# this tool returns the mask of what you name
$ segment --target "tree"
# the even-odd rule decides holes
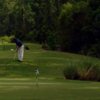
[[[80,1],[82,2],[79,2],[75,4],[69,3],[65,4],[63,8],[59,17],[59,27],[60,31],[59,29],[60,33],[59,32],[60,41],[59,39],[62,50],[71,52],[75,52],[76,53],[80,51],[83,45],[82,36],[82,31],[83,27],[84,27],[88,24],[89,24],[90,21],[89,20],[90,17],[88,13],[89,7],[88,9],[88,4],[86,2]]]
[[[15,10],[12,12],[15,22],[14,21],[15,28],[14,26],[15,35],[19,38],[24,39],[28,36],[27,35],[30,31],[35,22],[34,23],[34,18],[33,18],[35,14],[34,11],[33,13],[30,5],[30,3],[33,1],[29,0],[17,0],[17,1],[14,7]]]

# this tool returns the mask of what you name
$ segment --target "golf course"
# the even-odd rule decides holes
[[[81,55],[63,52],[54,51],[46,50],[41,49],[42,46],[38,44],[25,43],[24,45],[29,47],[30,50],[24,50],[24,57],[23,62],[17,62],[17,54],[14,60],[15,52],[15,44],[11,43],[7,43],[9,44],[1,44],[0,47],[0,100],[100,100],[100,82],[94,81],[76,80],[72,80],[66,79],[63,73],[64,69],[68,66],[72,64],[77,64],[75,63],[86,61],[90,61],[96,64],[100,65],[100,59],[98,58]],[[36,69],[38,69],[39,73],[36,78],[35,68]],[[14,49],[12,52],[11,49]]]

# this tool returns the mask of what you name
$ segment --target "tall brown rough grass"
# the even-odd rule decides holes
[[[100,70],[99,66],[92,63],[93,62],[88,62],[86,61],[84,62],[79,62],[76,64],[71,64],[65,68],[63,72],[66,79],[81,80],[96,81],[100,81]]]

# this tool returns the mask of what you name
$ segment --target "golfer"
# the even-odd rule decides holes
[[[16,38],[13,39],[16,44],[16,52],[18,52],[18,61],[21,62],[23,61],[24,47],[24,46],[20,40]]]

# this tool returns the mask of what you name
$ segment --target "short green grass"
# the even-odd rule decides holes
[[[5,79],[0,79],[0,100],[100,100],[100,83],[94,82],[77,81],[68,80],[56,79],[39,79],[38,86],[38,88],[36,84],[35,79],[24,78],[18,79],[9,78]]]
[[[15,51],[15,44],[10,44],[0,45],[0,90],[0,100],[100,100],[100,94],[99,96],[100,90],[100,83],[98,82],[79,81],[71,80],[65,80],[63,73],[64,68],[65,68],[70,64],[76,63],[84,61],[84,60],[93,62],[96,64],[100,65],[99,59],[86,56],[68,53],[52,51],[48,51],[44,50],[41,49],[41,45],[27,43],[26,45],[31,49],[29,50],[25,50],[24,54],[24,58],[23,62],[17,62],[17,56],[15,61],[12,61],[14,57]],[[38,68],[39,72],[38,79],[38,88],[36,84],[35,68]],[[14,51],[11,51],[11,49],[14,49]],[[3,49],[4,47],[5,45],[5,49]]]

